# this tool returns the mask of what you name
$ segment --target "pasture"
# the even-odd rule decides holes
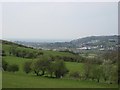
[[[37,77],[39,76],[28,74],[30,75],[25,74],[13,73],[7,72],[3,72],[3,88],[115,88],[118,86],[113,84],[112,85],[108,84],[98,83],[91,81],[78,80],[64,79],[65,78],[61,79],[52,78],[42,77]]]
[[[66,77],[62,78],[63,79],[50,78],[41,76],[37,76],[32,73],[28,74],[28,75],[23,72],[23,66],[24,62],[29,61],[27,60],[31,60],[33,59],[28,59],[22,58],[11,56],[4,56],[6,57],[2,57],[10,64],[16,64],[18,65],[20,70],[19,71],[14,73],[10,72],[3,72],[3,84],[2,82],[3,88],[115,88],[119,87],[115,84],[111,84],[103,83],[104,82],[97,83],[96,81],[86,80],[82,80],[70,79]],[[83,63],[70,62],[66,62],[66,65],[70,72],[78,71],[83,72]]]

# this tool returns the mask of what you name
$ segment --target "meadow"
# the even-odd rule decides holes
[[[2,82],[2,87],[5,88],[117,88],[118,86],[118,85],[113,83],[113,84],[106,83],[104,80],[100,80],[99,84],[96,80],[93,80],[89,79],[85,80],[78,78],[70,78],[70,73],[76,72],[80,72],[81,76],[84,72],[84,63],[82,62],[78,62],[80,63],[73,61],[74,62],[67,60],[69,61],[65,61],[65,64],[67,68],[69,71],[63,78],[52,78],[44,76],[37,76],[32,72],[28,74],[26,74],[23,70],[24,63],[28,61],[33,61],[37,58],[30,58],[32,57],[27,58],[19,56],[14,55],[10,55],[11,48],[12,49],[17,50],[19,51],[15,52],[20,54],[20,51],[27,51],[26,56],[30,51],[33,55],[35,51],[36,52],[41,52],[46,56],[54,56],[52,57],[61,56],[66,56],[63,58],[67,57],[67,59],[71,59],[71,57],[74,59],[74,57],[79,56],[74,54],[73,54],[69,52],[62,52],[46,50],[40,50],[27,47],[18,45],[10,42],[4,42],[2,48],[4,50],[5,56],[1,57],[10,65],[17,64],[19,68],[19,71],[15,72],[2,71],[4,72],[2,73],[0,73],[0,77],[3,77],[2,78],[2,80],[0,79],[0,86]],[[91,58],[95,56],[97,54],[88,54],[89,58]],[[83,54],[82,56],[84,56]],[[69,56],[70,58],[68,58]]]
[[[2,80],[3,78],[2,87],[5,88],[115,88],[119,87],[115,84],[110,84],[104,83],[102,82],[98,83],[95,81],[87,80],[83,80],[71,79],[67,78],[67,76],[61,79],[51,78],[46,77],[42,76],[37,76],[32,73],[28,74],[28,75],[24,72],[23,71],[23,66],[24,62],[28,61],[29,60],[33,60],[31,59],[27,59],[18,57],[10,56],[4,56],[6,57],[2,57],[10,64],[16,64],[18,65],[20,70],[19,71],[14,73],[12,72],[3,72],[3,76]],[[70,71],[71,72],[78,71],[78,70],[82,72],[83,72],[83,63],[69,62],[67,62],[65,63],[67,67]]]
[[[2,71],[0,71],[0,90],[2,87]]]

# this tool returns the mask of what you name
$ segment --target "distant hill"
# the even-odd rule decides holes
[[[92,36],[78,39],[70,41],[72,42],[69,43],[71,43],[77,47],[80,47],[82,45],[91,45],[89,46],[94,45],[100,45],[105,46],[110,44],[114,45],[118,43],[118,36],[116,35],[112,35],[114,36]]]
[[[53,49],[58,50],[62,50],[71,49],[71,47],[74,52],[74,49],[81,48],[79,49],[84,48],[88,48],[92,49],[91,48],[95,49],[95,48],[99,50],[99,49],[103,50],[101,49],[113,49],[117,46],[118,42],[118,36],[116,35],[112,35],[110,36],[93,36],[82,38],[77,39],[73,40],[72,40],[69,42],[61,42],[49,43],[33,42],[26,42],[18,41],[15,43],[19,43],[27,46],[31,46],[31,47],[44,49],[49,50],[49,49],[51,50],[55,50]]]

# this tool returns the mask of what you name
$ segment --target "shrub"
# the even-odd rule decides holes
[[[8,63],[4,60],[2,60],[2,67],[4,71],[6,71],[8,66]]]
[[[45,56],[40,56],[39,59],[34,62],[33,62],[31,66],[33,71],[35,72],[37,76],[40,75],[44,75],[46,70],[47,70],[50,64],[50,60],[51,60],[49,57]],[[42,72],[41,74],[39,73]]]
[[[19,70],[19,69],[18,65],[14,64],[12,65],[8,65],[7,70],[7,71],[11,72],[15,72]]]
[[[6,56],[6,54],[4,50],[2,50],[2,56]]]
[[[70,77],[75,78],[80,78],[80,73],[77,71],[70,73]]]
[[[32,62],[30,61],[27,62],[26,61],[23,67],[23,69],[27,74],[31,72],[31,66]]]
[[[55,64],[54,62],[55,66],[55,71],[54,71],[56,78],[59,78],[64,76],[68,71],[68,69],[67,69],[63,60],[56,60]]]

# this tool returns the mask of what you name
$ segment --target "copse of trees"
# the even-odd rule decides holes
[[[86,58],[79,55],[74,55],[72,56],[56,56],[53,58],[57,59],[61,59],[68,62],[76,62],[81,63],[85,62]]]
[[[118,52],[119,54],[118,50],[114,50],[116,51],[107,51],[102,55],[103,59],[108,60],[112,61],[111,62],[112,64],[113,62],[113,64],[118,62],[118,56],[119,58],[118,54],[119,56]]]
[[[105,81],[109,81],[109,83],[117,83],[118,81],[118,65],[116,64],[112,64],[112,61],[110,60],[104,60],[104,64],[103,62],[102,67],[103,72],[102,70],[102,75]]]
[[[84,71],[84,78],[85,80],[89,79],[96,80],[98,82],[100,82],[101,79],[105,79],[103,80],[107,83],[118,83],[118,68],[117,64],[113,64],[111,60],[104,60],[102,64],[98,65],[100,64],[95,64],[90,62],[92,61],[86,61],[88,62],[84,63],[84,69],[83,67]]]
[[[35,58],[41,55],[43,55],[43,52],[39,51],[33,51],[22,49],[20,49],[16,47],[11,47],[9,51],[9,55],[13,55],[18,57],[27,58]]]
[[[26,62],[24,65],[24,70],[26,73],[30,73],[32,71],[38,76],[44,76],[47,72],[50,76],[51,77],[56,76],[54,77],[59,78],[60,78],[64,76],[68,71],[68,69],[67,69],[63,60],[58,60],[54,61],[53,62],[51,58],[46,56],[45,58],[45,56],[41,56],[41,58],[40,56],[38,60],[34,60],[31,64],[31,62]]]

